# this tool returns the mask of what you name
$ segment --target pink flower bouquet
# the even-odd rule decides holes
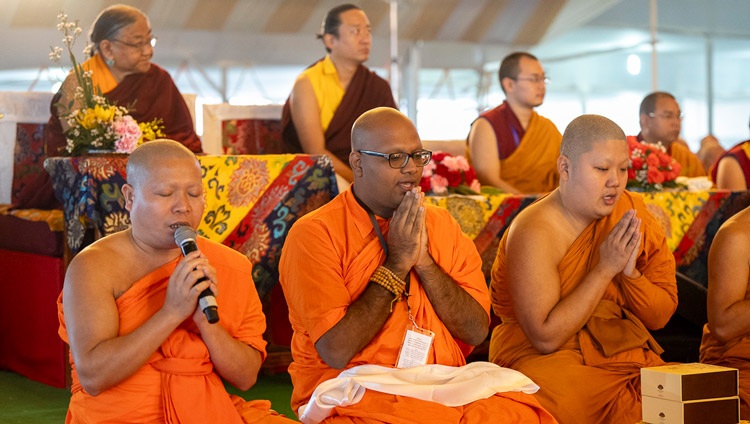
[[[423,172],[420,184],[423,192],[434,195],[460,194],[469,195],[475,195],[479,194],[481,188],[474,169],[470,165],[464,156],[454,156],[444,152],[437,151],[432,153],[432,160],[423,168]]]

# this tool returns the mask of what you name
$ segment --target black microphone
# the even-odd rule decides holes
[[[197,235],[194,229],[188,226],[179,226],[175,232],[174,237],[176,243],[180,248],[185,257],[190,253],[198,250],[196,239]],[[218,306],[214,295],[210,288],[207,288],[199,294],[199,304],[209,323],[213,324],[219,321]],[[196,284],[209,279],[204,276],[199,279]]]

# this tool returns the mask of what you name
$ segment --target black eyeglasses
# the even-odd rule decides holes
[[[131,43],[116,39],[111,39],[112,42],[117,42],[129,47],[139,50],[141,50],[149,44],[152,48],[155,47],[157,41],[157,37],[153,36],[146,40],[138,43]]]
[[[432,152],[427,150],[420,150],[410,153],[398,152],[389,154],[366,150],[358,150],[358,152],[372,156],[378,156],[387,159],[390,167],[396,169],[401,169],[407,165],[409,158],[413,160],[416,166],[422,167],[428,164],[431,160]]]

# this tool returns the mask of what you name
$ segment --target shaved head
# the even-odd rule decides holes
[[[126,167],[127,183],[137,188],[148,178],[151,169],[158,167],[160,163],[167,159],[185,158],[193,160],[199,170],[200,166],[194,153],[188,149],[182,144],[176,141],[167,139],[160,139],[144,143],[133,151],[128,160]]]
[[[403,129],[407,128],[417,135],[417,131],[412,122],[401,112],[393,108],[387,107],[379,107],[370,110],[362,114],[354,123],[352,128],[351,141],[352,151],[367,149],[372,149],[382,145],[389,136],[391,131],[396,128]]]
[[[561,145],[561,154],[567,157],[574,162],[584,153],[591,151],[594,144],[601,141],[612,140],[619,140],[626,141],[626,136],[623,130],[614,122],[603,116],[590,114],[580,116],[574,119],[567,127],[563,135]]]

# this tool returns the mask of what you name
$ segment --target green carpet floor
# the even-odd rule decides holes
[[[0,371],[0,423],[7,424],[59,424],[64,422],[70,394],[68,389],[57,389],[31,380],[18,374],[7,371]],[[271,376],[260,375],[255,386],[246,392],[242,392],[227,386],[229,392],[240,396],[246,399],[267,399],[271,401],[274,409],[290,418],[296,419],[289,405],[292,388],[291,380],[288,374],[279,374]]]

